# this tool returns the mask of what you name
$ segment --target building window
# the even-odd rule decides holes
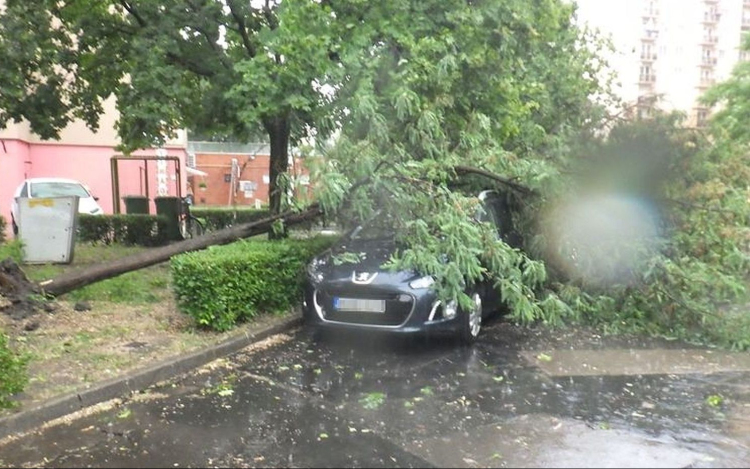
[[[702,109],[697,111],[696,118],[696,125],[699,127],[705,127],[707,123],[708,114],[708,110]]]

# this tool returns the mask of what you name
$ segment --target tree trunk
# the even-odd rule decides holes
[[[199,237],[182,241],[103,264],[93,266],[61,275],[53,279],[39,283],[46,295],[57,296],[96,282],[117,276],[124,273],[140,269],[166,261],[175,255],[187,252],[201,250],[210,246],[226,244],[245,238],[268,232],[276,220],[282,219],[287,227],[313,219],[321,214],[321,210],[317,204],[313,204],[307,210],[297,213],[288,212],[271,216],[265,219],[228,228]]]
[[[278,177],[288,171],[288,156],[290,132],[288,117],[282,116],[266,120],[264,124],[270,140],[270,159],[269,182],[269,201],[271,214],[274,215],[281,212],[282,190],[278,185]]]

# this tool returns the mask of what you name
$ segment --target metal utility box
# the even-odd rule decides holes
[[[66,197],[38,198],[17,198],[19,210],[19,237],[24,246],[24,263],[30,264],[49,263],[70,263],[73,259],[73,251],[75,239],[79,197],[74,196]]]

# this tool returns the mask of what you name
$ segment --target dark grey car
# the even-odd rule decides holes
[[[465,311],[454,302],[442,304],[431,287],[433,278],[405,270],[393,272],[380,267],[387,261],[394,250],[393,238],[387,230],[377,226],[359,226],[339,244],[317,257],[308,265],[304,302],[304,315],[308,324],[328,328],[376,330],[402,334],[437,331],[457,333],[464,342],[473,342],[479,334],[483,319],[501,309],[501,300],[490,282],[482,282],[467,292],[472,301],[472,308]],[[484,208],[478,217],[495,225],[499,236],[512,232],[509,212],[503,198],[493,191],[484,191],[479,196]],[[346,252],[359,254],[360,262],[336,264],[332,256]]]

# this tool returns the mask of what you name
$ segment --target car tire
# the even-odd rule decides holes
[[[462,307],[459,314],[461,320],[460,337],[462,344],[467,345],[473,344],[477,339],[481,331],[482,321],[482,298],[478,292],[474,292],[469,295],[472,303],[472,309],[464,311]]]

